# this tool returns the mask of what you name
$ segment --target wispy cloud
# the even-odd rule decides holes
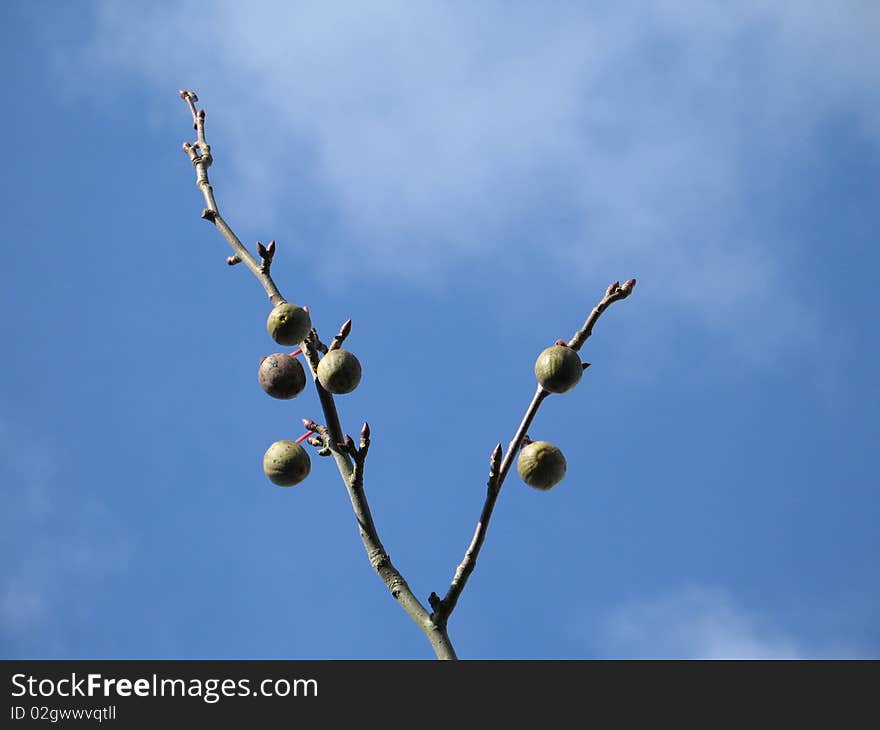
[[[731,593],[719,588],[692,587],[656,598],[620,606],[606,615],[599,628],[600,642],[607,656],[623,658],[692,659],[777,659],[853,657],[859,655],[857,651],[837,644],[822,646],[809,645],[774,626],[768,618],[739,605]]]
[[[607,284],[607,279],[632,273],[652,283],[641,292],[647,303],[730,335],[747,333],[753,359],[764,357],[778,342],[807,344],[822,328],[821,318],[785,276],[793,258],[803,253],[785,219],[784,202],[766,206],[777,190],[808,184],[786,171],[798,157],[820,155],[815,135],[830,115],[843,116],[868,139],[880,142],[880,11],[875,3],[852,0],[835,4],[795,1],[712,4],[692,1],[542,7],[489,3],[453,6],[443,3],[212,3],[208,12],[195,2],[134,8],[106,2],[84,57],[93,67],[127,71],[165,89],[193,84],[219,113],[211,129],[236,170],[224,178],[225,197],[267,225],[294,226],[298,239],[330,241],[359,270],[431,283],[463,267],[478,266],[501,251],[533,262],[549,255],[574,283]]]

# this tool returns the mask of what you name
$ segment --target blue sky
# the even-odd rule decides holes
[[[259,358],[276,350],[264,328],[268,302],[246,269],[226,267],[227,245],[198,215],[203,206],[181,144],[192,131],[178,88],[196,89],[205,105],[220,209],[245,242],[278,240],[274,277],[289,300],[307,305],[326,339],[350,316],[355,324],[348,344],[364,365],[363,382],[338,402],[347,431],[373,426],[366,489],[384,544],[420,599],[444,591],[477,523],[491,448],[510,439],[533,390],[532,362],[544,347],[575,332],[610,281],[638,277],[636,294],[608,311],[581,354],[594,365],[573,392],[547,400],[530,434],[557,443],[569,461],[567,478],[549,494],[533,491],[512,476],[505,485],[479,565],[449,625],[455,648],[465,658],[753,657],[877,657],[879,652],[876,324],[880,174],[880,12],[873,2],[681,2],[568,4],[300,3],[119,3],[6,2],[2,5],[2,217],[6,242],[0,289],[5,356],[0,363],[0,655],[5,657],[430,658],[430,646],[368,567],[343,486],[332,464],[314,456],[310,479],[292,490],[273,487],[259,469],[268,443],[301,434],[300,417],[321,418],[312,390],[291,402],[272,401],[256,385]]]

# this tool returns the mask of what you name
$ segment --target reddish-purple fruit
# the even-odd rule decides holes
[[[542,352],[537,359],[534,369],[537,380],[544,389],[553,393],[563,393],[575,387],[581,378],[583,371],[583,366],[577,352],[566,345],[553,345]]]
[[[306,386],[306,375],[303,367],[297,358],[287,353],[275,353],[263,359],[260,365],[258,378],[261,386],[266,393],[275,398],[282,399],[292,399],[299,395]]]
[[[309,454],[296,442],[289,440],[273,442],[264,454],[263,463],[263,468],[266,475],[275,485],[286,487],[293,486],[301,482],[309,475],[311,466]]]
[[[521,449],[517,462],[517,469],[520,476],[526,484],[540,490],[549,490],[561,481],[565,475],[567,466],[566,461],[561,451],[551,443],[544,441],[534,441]]]
[[[271,337],[279,344],[287,346],[296,345],[307,337],[311,329],[311,322],[309,313],[303,308],[297,305],[285,302],[274,307],[267,318],[267,329]]]
[[[340,349],[328,351],[321,359],[317,369],[317,378],[321,385],[329,392],[335,394],[344,394],[352,392],[360,382],[362,373],[361,366],[355,355],[348,351]]]

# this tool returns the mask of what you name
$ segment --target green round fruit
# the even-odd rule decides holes
[[[267,329],[271,337],[279,344],[287,346],[296,345],[307,337],[311,329],[311,322],[309,313],[304,309],[294,304],[284,302],[276,306],[270,313],[267,320]]]
[[[537,379],[541,386],[546,390],[553,393],[563,393],[574,388],[581,378],[583,371],[583,366],[577,352],[565,345],[554,345],[544,350],[537,359],[534,368]]]
[[[309,454],[296,442],[288,440],[274,442],[266,451],[263,458],[263,468],[266,475],[275,485],[287,487],[293,486],[301,482],[309,475],[311,466]]]
[[[543,490],[549,490],[562,480],[566,472],[566,461],[561,451],[551,443],[544,441],[534,441],[521,449],[517,462],[517,469],[520,476],[527,485]]]
[[[352,392],[360,382],[362,373],[361,366],[355,355],[348,351],[340,349],[328,351],[321,359],[317,369],[317,378],[321,385],[329,392],[335,394],[344,394]]]
[[[292,399],[299,395],[306,386],[306,378],[304,368],[297,358],[287,353],[275,353],[261,360],[258,377],[260,385],[266,393],[275,398],[282,399]]]

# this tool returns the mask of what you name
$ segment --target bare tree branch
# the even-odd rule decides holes
[[[244,262],[262,285],[272,303],[277,306],[285,301],[283,297],[269,274],[268,267],[264,270],[242,243],[222,217],[215,199],[212,186],[209,180],[208,171],[213,162],[211,149],[205,139],[205,111],[196,109],[195,102],[199,99],[194,92],[182,90],[178,93],[189,107],[198,139],[195,143],[184,142],[183,148],[196,169],[196,182],[205,199],[206,207],[202,213],[202,217],[214,223],[234,251],[234,255],[228,259],[229,263]]]
[[[479,553],[484,543],[489,525],[501,488],[519,450],[523,444],[523,440],[543,401],[551,393],[538,385],[529,405],[500,464],[501,444],[496,447],[490,459],[490,474],[487,487],[487,495],[473,536],[462,561],[457,567],[446,595],[441,600],[435,593],[431,594],[430,604],[433,610],[432,617],[437,624],[445,627],[470,576],[474,571]],[[594,326],[603,312],[613,303],[629,296],[637,281],[631,279],[622,286],[617,282],[611,283],[602,299],[591,312],[581,328],[567,344],[577,352],[591,335]]]
[[[409,587],[401,573],[395,568],[379,538],[364,491],[363,474],[370,438],[367,424],[361,434],[361,446],[357,450],[351,437],[344,436],[333,396],[317,381],[317,369],[321,352],[328,352],[314,328],[302,344],[302,350],[310,366],[326,423],[324,427],[304,418],[306,428],[318,434],[323,442],[323,447],[332,454],[347,489],[358,524],[361,538],[371,565],[389,589],[392,595],[426,635],[439,659],[456,659],[456,653],[448,637],[445,626],[437,624]],[[197,96],[193,91],[180,90],[180,96],[188,105],[197,135],[196,143],[184,143],[183,148],[196,169],[196,181],[207,205],[201,216],[213,222],[235,253],[227,260],[231,264],[244,262],[264,288],[271,302],[275,305],[286,302],[270,275],[270,267],[275,248],[274,241],[267,246],[256,245],[261,259],[259,264],[220,215],[207,172],[214,159],[205,137],[205,111],[196,109]],[[350,328],[350,320],[333,340],[337,348],[346,337]]]

